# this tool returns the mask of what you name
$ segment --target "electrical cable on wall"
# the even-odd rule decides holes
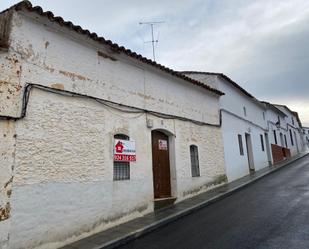
[[[57,89],[50,87],[37,84],[31,84],[29,83],[25,85],[23,94],[21,115],[19,117],[7,116],[1,116],[0,114],[0,119],[4,119],[17,120],[22,119],[26,116],[27,108],[29,100],[30,93],[32,88],[35,88],[49,92],[66,96],[73,97],[89,98],[105,106],[122,112],[129,113],[147,113],[160,118],[167,119],[176,119],[182,121],[191,122],[195,124],[200,126],[204,126],[221,127],[221,120],[222,122],[221,111],[220,114],[220,124],[213,124],[195,120],[188,118],[158,112],[127,105],[122,104],[107,100],[102,99],[87,95],[76,93],[70,91]]]

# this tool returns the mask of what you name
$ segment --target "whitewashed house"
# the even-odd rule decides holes
[[[228,180],[232,181],[250,173],[268,166],[272,159],[271,158],[268,138],[268,134],[266,116],[266,108],[264,104],[259,101],[253,96],[224,74],[219,73],[195,72],[181,72],[192,78],[205,83],[225,93],[220,99],[220,107],[222,122],[222,131],[224,143],[224,149],[226,169]]]
[[[289,135],[287,129],[287,115],[282,111],[274,105],[267,102],[261,102],[265,105],[266,111],[267,133],[265,133],[266,139],[269,143],[271,163],[277,163],[290,157],[291,155],[291,146],[292,146],[289,142]]]
[[[280,105],[274,105],[267,102],[261,102],[224,74],[220,73],[185,71],[183,74],[213,87],[225,93],[220,99],[220,110],[222,122],[222,131],[224,143],[225,164],[228,180],[232,181],[262,168],[284,160],[305,150],[303,139],[300,120],[297,113],[290,110],[288,107]]]
[[[286,116],[284,124],[284,128],[286,131],[287,135],[289,139],[287,139],[287,147],[289,147],[291,151],[291,155],[293,156],[305,150],[305,145],[303,141],[302,130],[302,125],[297,112],[290,110],[287,106],[283,105],[276,104],[275,106],[279,109],[286,114]]]
[[[226,181],[222,135],[220,128],[219,101],[222,92],[147,59],[77,26],[24,1],[0,13],[0,188],[0,248],[20,249],[27,248],[55,248],[128,220],[153,211],[155,202],[164,199],[179,201]],[[234,92],[244,100],[248,118],[241,110],[237,110],[244,127],[239,131],[245,144],[246,131],[252,142],[252,150],[259,149],[259,154],[252,161],[257,165],[267,164],[266,154],[259,143],[259,126],[263,125],[262,106],[238,89]],[[224,112],[223,120],[234,119],[234,115],[228,114],[238,107],[236,105]],[[249,120],[257,115],[259,111],[261,117],[256,117],[258,125],[251,124]],[[236,160],[246,165],[246,155]],[[230,149],[238,148],[238,139],[236,134],[235,142]],[[222,88],[233,91],[234,86],[227,84]],[[239,174],[247,174],[249,167],[239,170]]]

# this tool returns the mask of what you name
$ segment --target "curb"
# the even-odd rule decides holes
[[[92,249],[113,249],[125,244],[133,240],[143,236],[155,230],[192,213],[223,199],[244,188],[256,182],[264,177],[273,173],[309,155],[309,151],[307,153],[296,158],[292,159],[286,162],[280,163],[274,166],[268,171],[260,175],[255,177],[240,185],[230,189],[226,192],[215,196],[202,202],[177,213],[161,220],[153,223],[143,228],[137,230],[117,239],[108,242],[102,245],[98,246]]]

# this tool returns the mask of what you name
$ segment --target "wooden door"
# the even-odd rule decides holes
[[[171,197],[170,173],[169,149],[168,136],[163,133],[159,131],[152,131],[152,149],[153,171],[153,176],[154,194],[154,198],[164,198]]]

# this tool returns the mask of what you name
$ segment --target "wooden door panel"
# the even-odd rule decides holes
[[[168,136],[161,132],[157,131],[152,131],[152,150],[153,168],[153,172],[154,198],[163,198],[171,196],[170,175],[169,152]]]

